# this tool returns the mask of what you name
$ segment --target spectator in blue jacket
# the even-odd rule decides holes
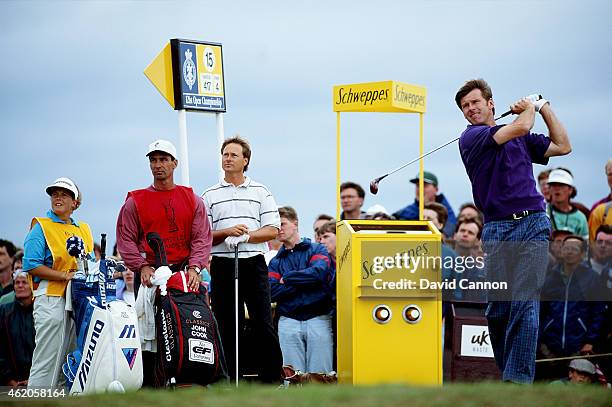
[[[271,300],[278,303],[276,310],[279,314],[278,332],[284,364],[293,366],[296,370],[313,373],[329,373],[333,367],[333,349],[332,328],[333,292],[331,288],[332,277],[329,254],[323,245],[313,242],[309,239],[300,237],[298,229],[298,216],[293,208],[286,206],[279,208],[281,227],[277,238],[284,244],[269,265],[269,279],[271,287]]]
[[[561,251],[562,262],[548,271],[542,293],[542,298],[540,318],[540,352],[546,358],[551,358],[594,353],[594,346],[598,345],[602,335],[604,316],[604,302],[593,300],[596,293],[599,280],[598,276],[583,260],[586,249],[586,243],[581,236],[571,235],[564,239]]]
[[[432,202],[436,202],[445,206],[448,212],[448,218],[444,228],[443,233],[448,237],[452,236],[454,233],[456,221],[456,216],[449,202],[443,194],[438,194],[438,179],[435,174],[428,171],[424,171],[424,198],[425,204]],[[399,220],[419,220],[419,174],[409,181],[416,185],[415,196],[414,202],[394,213],[393,216]]]

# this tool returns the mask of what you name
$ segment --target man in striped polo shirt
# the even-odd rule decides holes
[[[268,269],[263,255],[267,250],[266,242],[275,238],[280,228],[280,219],[275,200],[267,187],[252,180],[244,174],[250,164],[251,150],[247,141],[237,136],[224,141],[221,149],[224,178],[221,182],[207,189],[202,195],[213,231],[212,259],[210,268],[211,276],[211,296],[212,306],[218,321],[220,333],[229,370],[230,377],[235,377],[235,366],[231,361],[235,360],[235,334],[234,249],[238,244],[239,252],[239,310],[246,304],[255,335],[255,344],[259,381],[274,383],[280,382],[282,358],[278,337],[272,322],[270,300],[270,287],[268,279]],[[240,332],[244,330],[244,314],[240,313]]]

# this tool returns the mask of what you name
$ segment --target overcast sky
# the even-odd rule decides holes
[[[425,151],[458,136],[467,124],[454,103],[454,95],[465,80],[483,76],[491,85],[498,111],[531,92],[544,95],[568,130],[574,149],[570,156],[551,159],[550,166],[567,166],[574,172],[578,189],[577,200],[589,205],[609,192],[602,166],[612,155],[610,113],[612,106],[612,1],[352,1],[265,2],[144,2],[34,2],[0,1],[0,90],[0,132],[4,148],[0,167],[4,176],[0,213],[0,235],[22,245],[32,216],[43,216],[50,205],[43,188],[59,176],[73,177],[83,192],[84,203],[74,216],[91,223],[96,241],[104,231],[114,243],[115,219],[128,191],[148,186],[152,179],[145,156],[148,143],[162,137],[178,143],[178,117],[142,73],[171,37],[218,42],[223,45],[227,111],[224,117],[226,138],[238,132],[252,143],[253,155],[248,175],[270,187],[279,205],[293,205],[300,215],[302,234],[310,237],[312,220],[320,213],[335,214],[336,118],[332,110],[332,86],[339,84],[394,80],[426,86],[429,95],[425,123]],[[342,115],[341,179],[357,181],[367,189],[370,180],[418,156],[418,115],[351,113]],[[191,184],[199,195],[218,179],[218,155],[214,115],[188,112],[187,119]],[[441,190],[455,207],[472,200],[470,186],[455,143],[425,160],[425,167],[438,175]],[[367,195],[364,209],[378,202],[392,212],[414,200],[414,186],[408,182],[419,169],[416,164],[384,180],[377,197]],[[539,116],[534,130],[546,130]]]

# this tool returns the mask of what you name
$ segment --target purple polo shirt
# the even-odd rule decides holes
[[[460,153],[469,178],[472,184],[472,190],[475,204],[484,214],[485,222],[493,221],[502,219],[524,210],[545,210],[544,198],[536,189],[536,184],[533,174],[532,163],[546,165],[549,161],[544,156],[551,142],[549,138],[540,134],[528,133],[524,136],[513,139],[501,145],[497,144],[493,137],[496,132],[503,126],[469,125],[462,134],[459,141]]]

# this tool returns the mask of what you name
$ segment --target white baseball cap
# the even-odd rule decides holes
[[[591,375],[597,374],[596,373],[596,369],[594,365],[589,361],[585,359],[575,359],[570,362],[570,363],[569,367],[577,371],[587,373]]]
[[[76,200],[80,199],[78,189],[75,183],[70,179],[66,177],[61,177],[56,179],[52,184],[46,187],[46,191],[48,195],[51,195],[51,190],[55,188],[60,188],[65,189],[72,192],[74,199]]]
[[[574,187],[573,177],[570,173],[565,170],[561,169],[555,169],[550,172],[547,182],[548,184],[555,183],[564,184],[569,186]]]
[[[164,152],[170,155],[175,159],[177,158],[176,148],[170,141],[159,139],[150,144],[148,150],[147,156],[156,151]]]
[[[371,216],[375,215],[379,213],[383,213],[387,215],[389,215],[389,214],[386,208],[383,206],[379,204],[375,204],[367,209],[366,214]]]

